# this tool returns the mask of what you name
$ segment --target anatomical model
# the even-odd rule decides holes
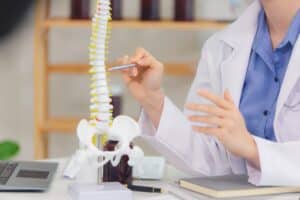
[[[111,13],[110,0],[97,0],[97,9],[92,21],[92,34],[90,40],[89,52],[91,69],[90,68],[91,80],[90,120],[81,120],[77,128],[77,134],[80,147],[72,157],[64,172],[64,176],[70,178],[75,178],[82,166],[88,163],[94,167],[99,168],[109,162],[114,166],[118,165],[120,160],[123,155],[128,155],[129,159],[128,163],[131,167],[136,164],[138,160],[144,156],[143,152],[137,145],[130,149],[130,144],[132,140],[140,135],[140,130],[138,125],[132,118],[125,116],[119,116],[112,120],[112,109],[110,93],[109,89],[107,68],[105,64],[110,27]],[[109,140],[119,141],[117,147],[114,151],[103,151],[96,147],[93,138],[106,134]]]

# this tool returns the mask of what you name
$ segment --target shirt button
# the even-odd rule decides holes
[[[279,78],[277,77],[275,77],[274,80],[276,83],[279,82]]]
[[[269,112],[268,110],[265,110],[263,113],[264,116],[268,116]]]

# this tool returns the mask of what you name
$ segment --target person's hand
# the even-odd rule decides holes
[[[162,92],[161,85],[163,73],[163,64],[160,62],[144,49],[142,48],[138,48],[135,53],[135,55],[131,57],[125,56],[119,60],[119,64],[133,64],[131,63],[137,64],[137,67],[131,68],[132,69],[123,70],[123,78],[128,88],[132,94],[140,103],[144,103],[147,98],[151,98],[153,94],[161,94]]]
[[[164,67],[162,63],[155,58],[148,52],[142,48],[138,48],[135,53],[135,55],[130,58],[126,56],[118,60],[120,64],[137,64],[137,67],[125,70],[122,70],[123,79],[133,97],[141,104],[148,114],[153,121],[154,125],[158,125],[160,118],[162,110],[164,99],[164,94],[162,90],[161,85],[163,75]]]
[[[224,98],[215,95],[208,91],[204,90],[200,90],[198,93],[199,96],[208,100],[215,105],[207,105],[190,103],[186,105],[187,110],[196,111],[205,115],[193,115],[188,117],[191,122],[198,122],[203,123],[209,126],[193,126],[193,130],[200,133],[205,134],[216,137],[229,151],[235,155],[242,157],[249,161],[253,165],[258,168],[260,168],[258,150],[254,139],[248,131],[243,117],[238,108],[236,107],[228,90],[226,90],[224,94]]]

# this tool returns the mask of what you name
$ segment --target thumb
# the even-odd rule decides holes
[[[224,93],[224,99],[233,104],[234,104],[234,101],[228,89],[226,89]]]

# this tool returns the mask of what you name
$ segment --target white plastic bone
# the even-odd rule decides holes
[[[131,167],[139,162],[137,161],[143,157],[143,151],[138,147],[131,148],[130,145],[133,140],[140,135],[140,130],[136,121],[126,116],[119,116],[112,121],[112,109],[109,89],[105,63],[105,57],[107,53],[107,42],[110,31],[108,27],[111,18],[110,9],[110,0],[98,0],[96,12],[92,20],[92,33],[90,39],[89,52],[90,64],[92,67],[89,71],[91,75],[91,86],[90,115],[91,119],[90,121],[84,120],[80,121],[77,128],[77,136],[79,140],[80,149],[74,154],[64,172],[64,177],[74,178],[83,166],[87,163],[95,167],[101,167],[110,161],[113,166],[117,166],[120,160],[123,155],[128,155],[129,159],[128,163]],[[96,135],[102,135],[107,134],[108,138],[112,140],[118,141],[118,145],[114,151],[103,151],[98,149],[93,142],[93,137]]]
[[[115,119],[111,127],[109,127],[104,124],[96,128],[91,125],[87,120],[83,120],[78,124],[77,131],[77,135],[80,142],[81,149],[76,152],[71,159],[66,169],[65,168],[64,176],[68,178],[75,178],[77,174],[85,163],[89,162],[96,167],[101,167],[107,163],[111,162],[113,166],[117,166],[120,160],[123,155],[128,155],[129,158],[128,165],[133,166],[137,164],[138,160],[140,160],[144,155],[143,151],[139,147],[135,146],[131,149],[130,144],[136,137],[140,136],[140,130],[138,125],[136,121],[129,117],[125,116],[120,116]],[[93,143],[93,138],[94,134],[99,135],[105,134],[103,133],[107,133],[109,139],[118,141],[119,142],[115,151],[102,151],[97,148]],[[100,155],[103,159],[101,162],[97,163],[97,159]]]

